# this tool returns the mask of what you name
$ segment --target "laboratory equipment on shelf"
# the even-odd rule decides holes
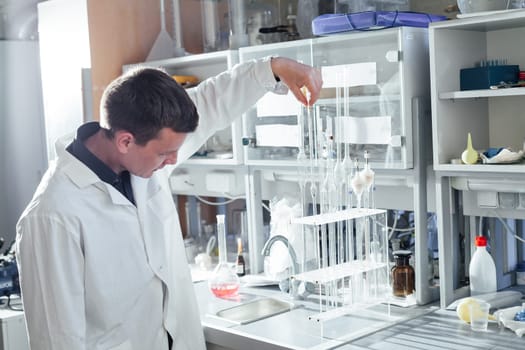
[[[461,14],[465,14],[469,13],[489,11],[494,11],[507,9],[508,5],[509,7],[510,0],[474,0],[476,1],[470,0],[457,0],[457,4]]]
[[[422,98],[428,91],[428,60],[425,50],[427,35],[426,28],[398,27],[379,31],[299,40],[289,42],[239,48],[240,62],[271,55],[289,57],[320,68],[323,78],[323,88],[315,106],[309,106],[300,113],[301,106],[293,99],[293,94],[283,95],[267,94],[243,116],[245,162],[249,165],[262,165],[295,166],[299,148],[304,143],[306,156],[314,162],[322,158],[321,154],[314,154],[315,150],[322,152],[322,145],[326,145],[328,136],[333,135],[335,148],[343,148],[338,161],[348,157],[353,159],[359,156],[362,161],[365,148],[370,152],[369,162],[372,168],[391,169],[414,169],[414,154],[414,131],[418,126],[415,121],[429,120],[429,115],[416,115],[425,112],[423,105],[427,101]],[[302,132],[298,120],[298,113],[305,114],[317,114],[311,118],[303,118],[307,124]]]
[[[486,248],[487,244],[487,239],[483,236],[476,236],[475,241],[476,250],[472,256],[469,266],[469,270],[470,290],[472,295],[496,292],[497,288],[497,284],[496,269],[494,261],[492,257]]]
[[[243,254],[242,238],[239,237],[237,240],[237,249],[238,247],[236,262],[236,274],[239,276],[244,276],[246,273],[246,267],[245,260]]]
[[[208,282],[209,288],[214,295],[221,298],[225,298],[232,297],[238,294],[240,283],[239,277],[237,275],[233,265],[227,262],[227,251],[226,238],[225,219],[225,215],[219,214],[217,217],[217,228],[219,247],[219,262],[214,270],[212,275]]]
[[[245,0],[229,0],[229,14],[230,26],[229,45],[230,49],[236,49],[240,47],[247,46],[249,45],[249,37],[247,33]]]
[[[427,195],[428,143],[424,139],[430,130],[428,62],[427,42],[428,34],[425,28],[399,27],[375,31],[329,36],[283,43],[239,48],[240,62],[272,55],[292,58],[317,67],[321,70],[324,84],[319,98],[314,105],[300,106],[288,95],[267,94],[252,108],[243,115],[244,161],[252,170],[263,191],[267,189],[274,196],[274,186],[293,178],[298,186],[297,196],[302,198],[303,217],[322,215],[358,207],[365,209],[383,208],[398,209],[397,205],[407,205],[415,214],[414,224],[418,232],[426,232],[427,212]],[[308,244],[309,252],[315,252],[318,268],[330,267],[361,256],[378,256],[383,247],[380,225],[367,227],[362,219],[350,219],[318,226],[304,224],[297,230],[319,244]],[[437,298],[437,288],[429,283],[428,269],[419,267],[419,263],[415,267],[418,283],[415,298],[419,304],[425,304]],[[426,239],[422,233],[413,252],[425,268],[428,254]],[[300,253],[305,244],[294,240],[292,244],[299,256],[300,273],[312,270],[312,264],[306,264]],[[376,182],[388,191],[398,191],[400,186],[406,186],[399,201],[391,200],[392,196],[376,192]],[[363,290],[366,283],[354,276],[348,278],[357,290]],[[326,288],[322,287],[323,292],[337,291],[339,281]],[[390,269],[378,273],[384,279],[390,276]],[[263,217],[256,216],[254,221],[258,225],[263,224]],[[385,288],[392,300],[391,284]]]
[[[229,30],[228,17],[228,7],[225,0],[201,0],[202,27],[203,41],[203,48],[204,52],[210,52],[228,49],[229,46],[228,41]]]
[[[395,260],[395,266],[392,267],[392,292],[394,296],[399,297],[406,297],[414,293],[415,287],[415,273],[413,267],[409,263],[412,252],[408,250],[399,250],[393,252]]]
[[[343,250],[350,254],[339,256],[335,259],[319,259],[317,267],[300,273],[292,274],[292,286],[298,286],[303,283],[307,286],[314,286],[307,289],[316,291],[320,310],[318,314],[308,317],[320,323],[384,302],[388,303],[389,289],[389,273],[387,260],[388,254],[388,243],[386,229],[386,210],[363,208],[353,208],[339,211],[292,219],[292,223],[309,226],[319,233],[323,226],[334,225],[343,225],[348,222],[355,226],[356,238],[352,241],[344,237],[336,237],[329,241],[321,241],[320,245],[327,244],[336,245],[341,242],[345,245],[345,249],[337,250],[340,255]],[[324,249],[320,247],[321,251],[330,251],[330,248]],[[334,229],[333,234],[337,235],[339,231]],[[349,247],[349,241],[354,244]],[[374,235],[369,234],[374,231]]]

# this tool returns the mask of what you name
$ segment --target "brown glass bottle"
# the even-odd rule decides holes
[[[393,295],[397,297],[405,297],[413,293],[415,289],[415,275],[413,267],[409,265],[409,260],[412,253],[408,250],[399,250],[393,252],[395,260],[396,265],[392,267],[392,277]]]
[[[238,245],[238,249],[236,263],[236,272],[238,276],[244,276],[246,273],[246,267],[244,258],[242,252],[242,241],[239,237],[237,241]]]

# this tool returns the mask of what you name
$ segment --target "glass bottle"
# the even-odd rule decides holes
[[[238,294],[240,283],[239,279],[235,271],[233,264],[228,264],[227,260],[226,237],[225,222],[224,224],[225,215],[221,214],[217,216],[217,227],[219,247],[219,262],[214,271],[211,277],[208,281],[209,288],[215,296],[222,298],[226,298],[234,296]]]
[[[238,252],[237,250],[236,270],[236,274],[239,276],[244,276],[246,273],[246,267],[244,258],[243,253],[242,243],[242,239],[239,237],[237,240],[237,244]]]
[[[412,252],[408,250],[399,250],[393,252],[395,260],[395,266],[392,267],[392,277],[393,295],[397,297],[405,297],[410,295],[414,292],[415,288],[415,273],[413,267],[409,264],[409,260],[412,254]]]

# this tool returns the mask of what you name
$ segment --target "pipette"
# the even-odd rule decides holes
[[[364,168],[360,173],[365,185],[366,193],[366,200],[365,207],[371,208],[373,207],[372,198],[372,187],[374,180],[375,173],[370,167],[369,161],[370,155],[369,153],[366,149],[364,153],[365,164]]]

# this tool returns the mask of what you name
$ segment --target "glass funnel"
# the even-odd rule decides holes
[[[221,298],[228,298],[237,295],[240,285],[240,281],[236,273],[234,264],[228,264],[227,259],[226,238],[225,221],[225,215],[221,214],[217,216],[217,228],[219,248],[219,262],[214,271],[211,277],[208,281],[209,288],[214,295]]]

